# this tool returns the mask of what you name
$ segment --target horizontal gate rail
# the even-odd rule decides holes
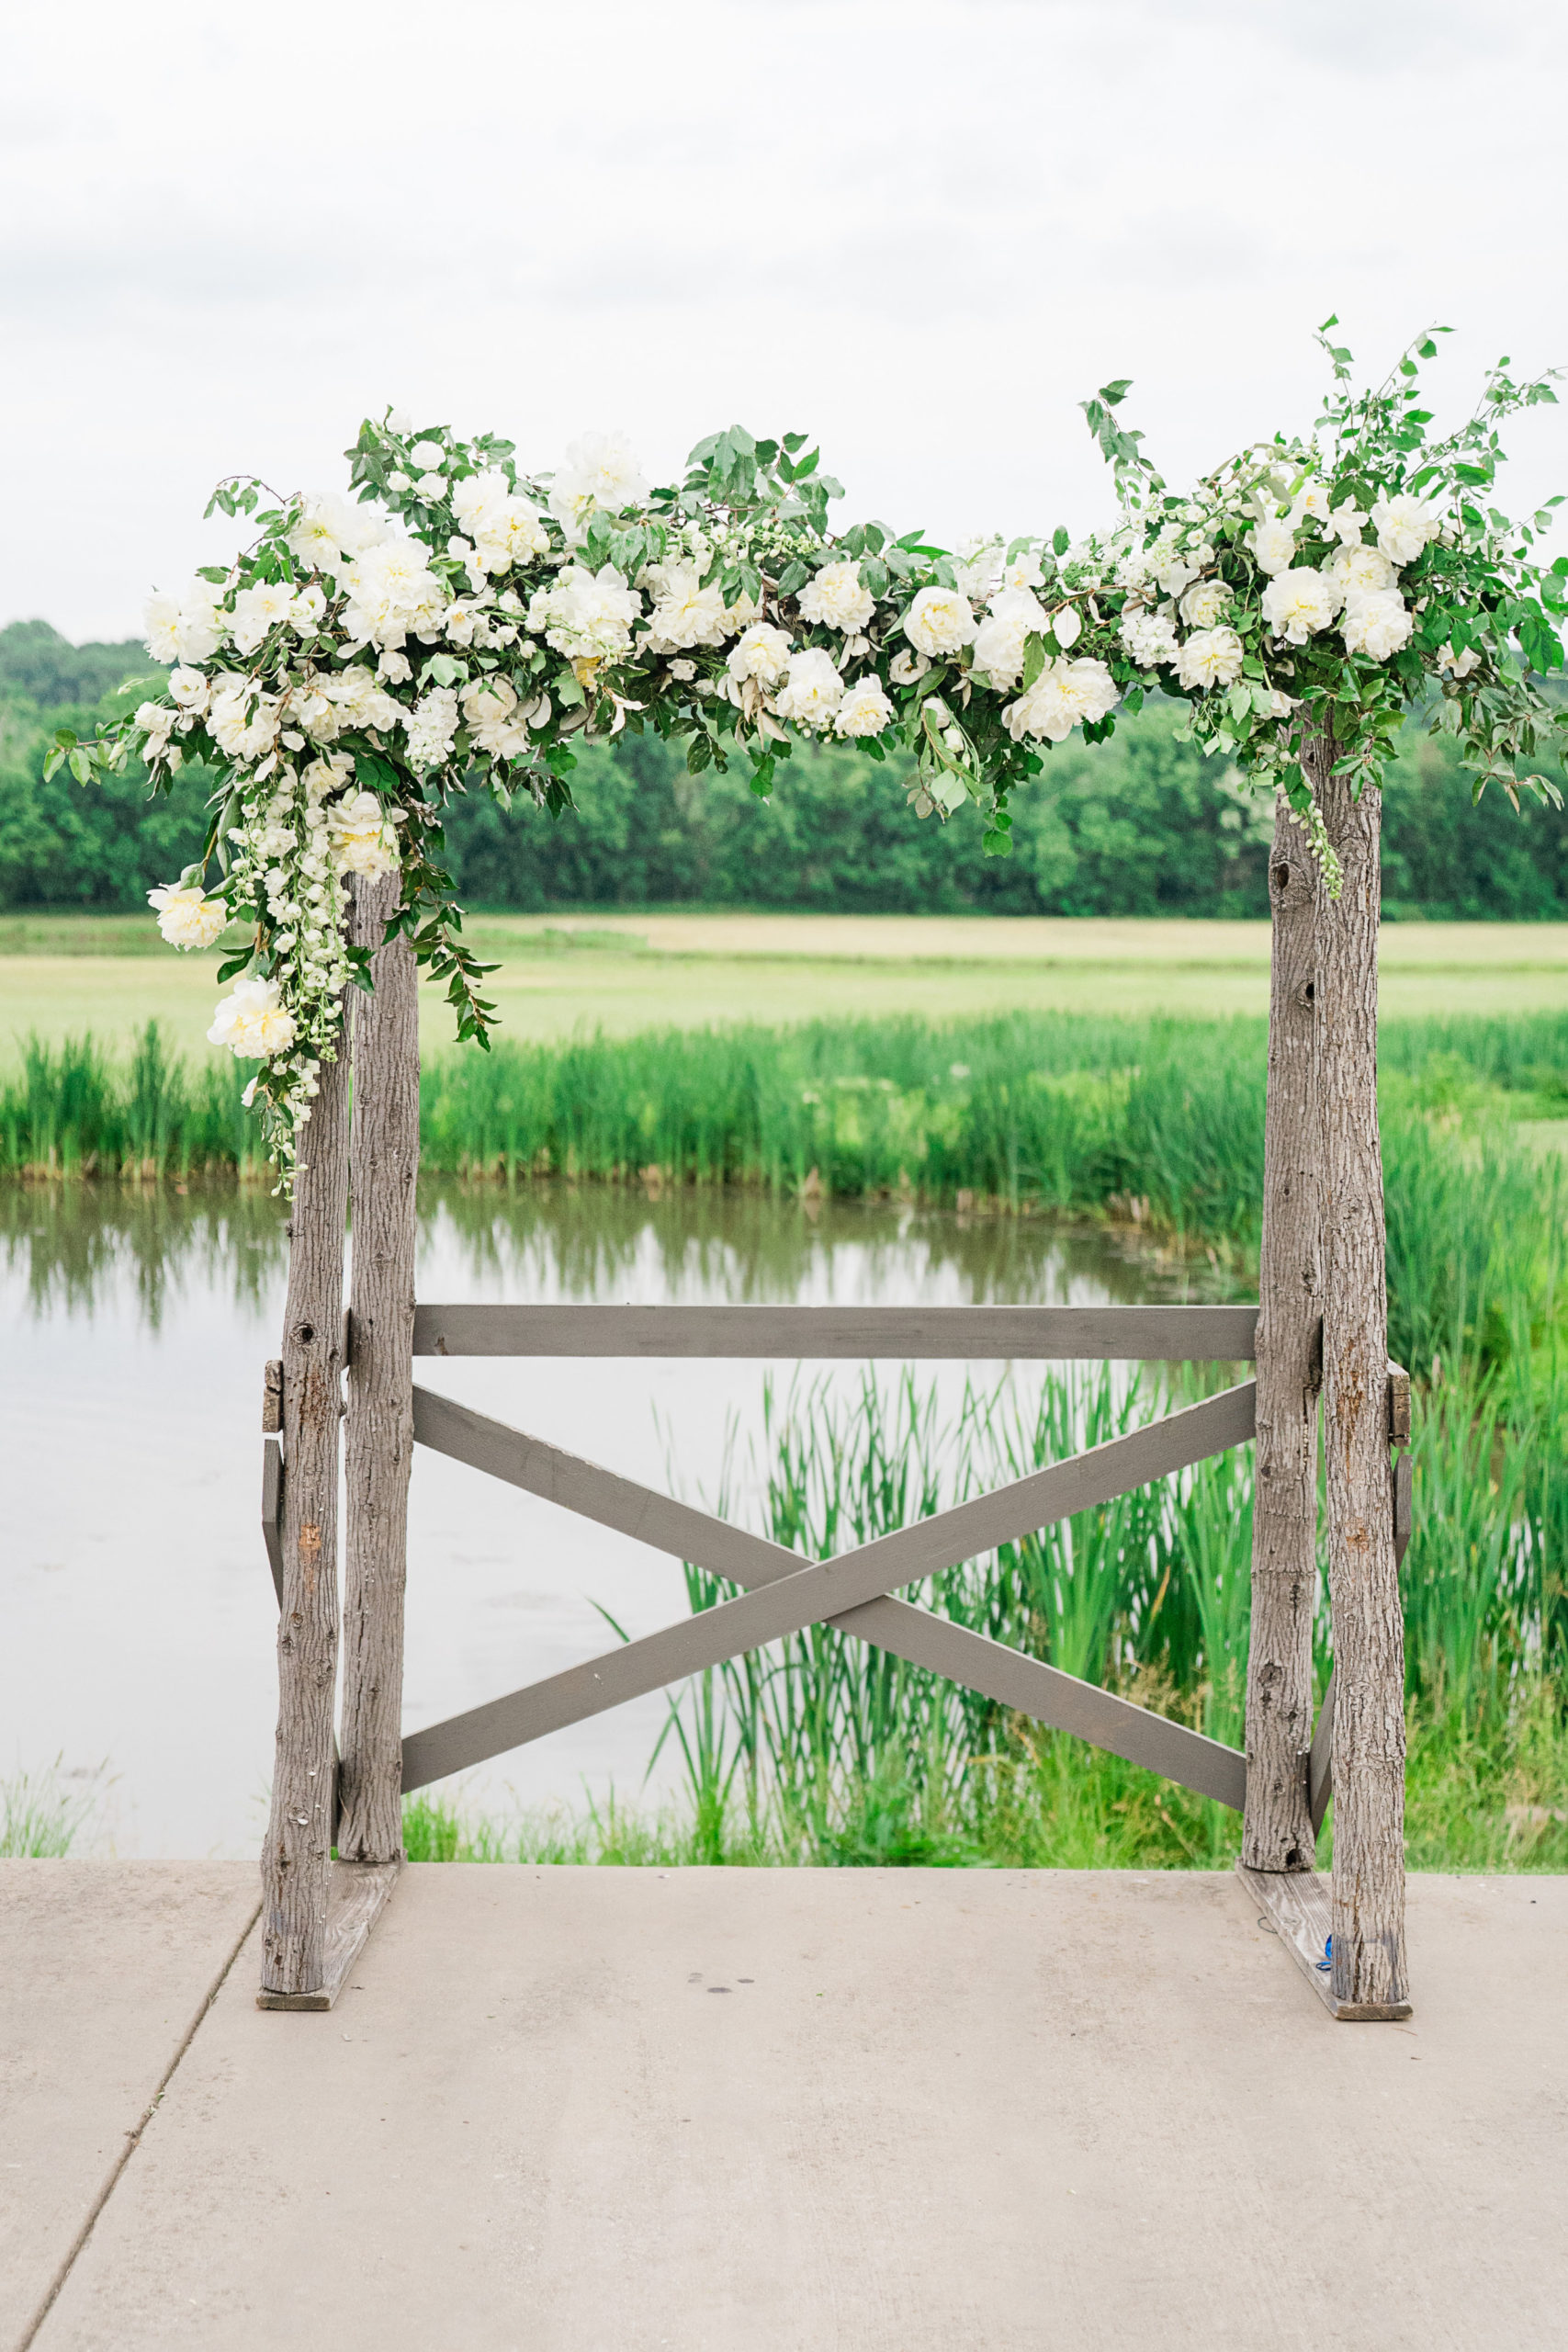
[[[751,1588],[735,1600],[404,1738],[402,1788],[412,1790],[817,1623],[851,1619],[848,1629],[1154,1769],[1240,1809],[1246,1762],[1239,1753],[922,1611],[888,1600],[891,1591],[1205,1458],[1255,1434],[1256,1386],[1251,1381],[827,1562],[802,1564],[798,1556],[420,1388],[414,1388],[415,1440]],[[896,1637],[886,1642],[863,1622],[869,1608]]]
[[[1253,1361],[1258,1306],[881,1307],[432,1304],[415,1307],[413,1344],[415,1356],[868,1359]]]

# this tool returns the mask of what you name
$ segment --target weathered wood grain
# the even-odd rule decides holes
[[[290,1251],[282,1363],[285,1476],[282,1512],[283,1590],[278,1632],[279,1704],[269,1823],[263,1849],[262,1985],[268,1992],[299,1995],[321,1985],[329,1860],[333,1822],[333,1718],[338,1645],[337,1521],[344,1267],[348,1166],[349,1081],[346,1054],[320,1067],[320,1090],[303,1138],[289,1227]]]
[[[1303,1763],[1311,1736],[1313,1689],[1312,1632],[1316,1591],[1317,1429],[1322,1307],[1319,1272],[1319,1129],[1316,1095],[1318,870],[1280,793],[1269,871],[1272,919],[1271,975],[1257,1360],[1258,1394],[1247,1709],[1247,1801],[1242,1851],[1248,1867],[1269,1871],[1309,1871],[1315,1854]]]
[[[1399,2021],[1412,2015],[1411,2004],[1404,1997],[1384,2002],[1355,2001],[1337,1996],[1332,1987],[1332,1969],[1319,1965],[1326,1959],[1332,1918],[1329,1882],[1317,1871],[1283,1873],[1254,1871],[1238,1860],[1235,1869],[1245,1889],[1274,1928],[1294,1962],[1337,2022]]]
[[[368,1864],[333,1860],[330,1867],[320,1982],[311,1989],[291,1992],[272,1991],[264,1986],[255,1996],[258,2008],[297,2011],[327,2011],[333,2007],[378,1917],[389,1898],[399,1873],[398,1863]]]
[[[414,1317],[413,1354],[441,1356],[854,1359],[1250,1361],[1258,1310],[1253,1306],[879,1307],[420,1304]]]
[[[1319,903],[1319,1095],[1323,1146],[1324,1441],[1328,1518],[1328,1569],[1337,1678],[1334,1747],[1333,1989],[1339,2001],[1381,2010],[1406,2000],[1404,1840],[1404,1633],[1394,1549],[1389,1418],[1384,1207],[1377,1104],[1377,960],[1380,906],[1380,794],[1371,786],[1353,798],[1348,777],[1327,775],[1317,784],[1325,823],[1344,871],[1341,896]]]
[[[1332,1794],[1333,1739],[1335,1697],[1335,1676],[1331,1670],[1315,1725],[1308,1759],[1308,1791],[1311,1817],[1314,1837],[1321,1829]]]
[[[887,1592],[1247,1439],[1253,1430],[1251,1382],[826,1563],[802,1565],[797,1555],[762,1542],[441,1397],[415,1390],[415,1435],[423,1442],[641,1539],[745,1582],[751,1566],[781,1566],[739,1598],[581,1666],[410,1736],[403,1745],[403,1785],[413,1789],[812,1623],[830,1619],[874,1639],[878,1632],[850,1616]],[[877,1621],[898,1647],[919,1620],[920,1662],[987,1690],[987,1676],[1007,1679],[993,1694],[1076,1731],[1092,1721],[1116,1736],[1098,1742],[1126,1754],[1122,1739],[1136,1736],[1144,1745],[1134,1760],[1153,1762],[1152,1744],[1177,1763],[1171,1775],[1234,1804],[1242,1795],[1239,1755],[1134,1708],[1117,1719],[1085,1696],[1090,1688],[1044,1668],[1029,1677],[1030,1660],[956,1629],[912,1610],[894,1620],[882,1611]],[[1074,1709],[1072,1720],[1046,1712]]]
[[[278,1606],[281,1612],[284,1589],[281,1517],[281,1455],[277,1437],[264,1438],[261,1517],[263,1536]]]
[[[338,1850],[346,1861],[389,1862],[402,1854],[400,1771],[408,1489],[412,1449],[412,1369],[419,1125],[417,971],[412,949],[402,936],[384,941],[386,924],[399,906],[401,875],[355,884],[353,936],[372,950],[373,994],[352,990],[354,1080],[350,1172],[353,1218],[345,1440],[345,1566],[342,1756]]]

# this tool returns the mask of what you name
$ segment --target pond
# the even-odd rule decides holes
[[[0,1196],[7,1350],[3,1376],[9,1476],[8,1536],[0,1574],[0,1775],[52,1762],[95,1803],[86,1849],[142,1856],[242,1856],[257,1852],[265,1821],[275,1715],[275,1602],[258,1525],[262,1365],[277,1351],[287,1264],[280,1205],[262,1187],[9,1186]],[[434,1180],[421,1189],[418,1291],[423,1300],[849,1304],[1095,1303],[1235,1295],[1206,1265],[1192,1269],[1101,1231],[879,1205],[776,1203],[754,1195],[535,1185],[515,1190]],[[412,1482],[405,1724],[412,1730],[586,1657],[629,1636],[686,1613],[681,1565],[423,1450]],[[756,1521],[756,1462],[764,1386],[817,1375],[854,1387],[860,1368],[739,1363],[484,1361],[421,1363],[423,1382],[638,1479]],[[464,1801],[495,1811],[657,1794],[644,1774],[668,1707],[656,1694],[506,1756],[463,1781]],[[966,1374],[998,1376],[994,1366],[931,1368],[955,1402]]]

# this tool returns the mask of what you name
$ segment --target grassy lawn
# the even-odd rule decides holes
[[[501,966],[493,983],[507,1029],[520,1037],[559,1037],[582,1025],[621,1035],[663,1022],[686,1026],[744,1019],[774,1023],[842,1013],[912,1012],[939,1020],[1011,1008],[1205,1016],[1267,1010],[1269,932],[1266,923],[919,916],[857,917],[721,912],[617,913],[472,916],[468,930],[476,948]],[[32,1030],[51,1039],[89,1031],[107,1041],[123,1040],[155,1015],[182,1051],[199,1051],[211,1015],[218,956],[178,956],[164,947],[147,917],[50,915],[0,916],[0,1053]],[[1388,1014],[1501,1013],[1568,1008],[1568,925],[1404,923],[1384,929],[1382,1008]],[[428,995],[423,1027],[429,1047],[450,1038],[449,1017],[437,996]]]

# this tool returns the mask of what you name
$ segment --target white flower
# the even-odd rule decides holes
[[[550,540],[538,508],[526,499],[512,492],[504,474],[495,469],[460,480],[453,492],[454,512],[474,541],[472,561],[484,573],[501,572],[549,550]],[[457,548],[449,544],[448,552],[457,553]]]
[[[1439,673],[1450,673],[1457,680],[1462,680],[1481,665],[1481,652],[1472,648],[1457,654],[1450,641],[1445,643],[1438,655],[1437,664]]]
[[[1190,689],[1230,685],[1240,677],[1245,651],[1239,634],[1226,626],[1196,630],[1181,646],[1176,670],[1179,683]]]
[[[495,756],[509,759],[525,753],[529,747],[528,711],[519,708],[517,694],[509,681],[500,675],[473,681],[462,690],[462,708],[475,746]]]
[[[1005,563],[1002,570],[1000,584],[1004,590],[1037,589],[1043,584],[1043,573],[1038,553],[1025,547],[1011,561]]]
[[[1144,669],[1174,662],[1178,651],[1178,638],[1174,623],[1168,612],[1133,611],[1124,615],[1120,630],[1121,642],[1132,660]]]
[[[410,451],[410,461],[421,473],[439,469],[444,465],[446,453],[441,444],[436,440],[425,439],[413,444]]]
[[[175,702],[183,710],[198,715],[206,705],[209,690],[209,682],[204,673],[195,667],[176,666],[170,673],[168,684]]]
[[[1232,602],[1233,591],[1222,580],[1213,578],[1201,581],[1190,587],[1181,598],[1179,606],[1180,616],[1192,628],[1205,629],[1214,627]]]
[[[379,653],[377,663],[377,675],[389,684],[406,683],[412,676],[412,665],[403,651],[392,649],[383,649]],[[394,718],[385,723],[396,723]],[[391,707],[396,711],[396,704]]]
[[[682,684],[689,683],[696,677],[696,665],[691,660],[677,659],[670,662],[669,668],[671,678]]]
[[[145,644],[156,661],[200,663],[210,658],[221,641],[226,617],[219,609],[219,590],[198,575],[179,598],[167,594],[154,594],[149,601],[144,616]]]
[[[1406,645],[1414,630],[1414,617],[1395,590],[1352,594],[1348,603],[1340,629],[1348,652],[1361,652],[1377,661],[1384,661]]]
[[[352,755],[344,752],[335,752],[315,758],[304,769],[300,780],[305,788],[308,807],[316,808],[331,795],[341,790],[352,782],[355,775],[355,763]]]
[[[277,699],[259,695],[248,680],[220,672],[212,682],[212,694],[206,722],[212,738],[229,757],[243,763],[260,760],[276,743],[280,725]]]
[[[696,645],[718,646],[730,631],[722,586],[716,579],[704,588],[695,562],[654,567],[652,576],[659,594],[649,620],[649,643],[654,652],[666,653]]]
[[[1351,540],[1341,545],[1325,568],[1325,576],[1337,585],[1341,597],[1384,591],[1394,586],[1395,569],[1382,550]]]
[[[349,599],[342,624],[350,643],[369,641],[379,647],[403,648],[408,631],[428,639],[439,634],[441,617],[450,597],[444,582],[427,568],[428,550],[418,540],[391,536],[364,549],[348,568],[344,582]]]
[[[1329,490],[1327,485],[1320,481],[1307,481],[1297,491],[1292,502],[1288,519],[1292,528],[1299,528],[1302,523],[1309,519],[1320,523],[1327,522],[1329,514]]]
[[[919,592],[908,610],[904,623],[906,636],[918,651],[932,657],[955,651],[974,639],[976,632],[973,612],[966,598],[957,590],[931,584]]]
[[[1134,593],[1145,587],[1152,573],[1148,556],[1143,549],[1130,549],[1120,559],[1113,575],[1114,585]]]
[[[858,564],[848,560],[826,564],[800,592],[797,605],[802,618],[850,634],[862,630],[874,616],[875,598],[862,583]]]
[[[1438,536],[1443,519],[1437,510],[1416,496],[1401,494],[1390,499],[1381,499],[1373,504],[1370,519],[1376,528],[1379,548],[1393,565],[1402,567],[1414,561],[1430,540]]]
[[[895,656],[889,666],[889,675],[892,682],[900,684],[909,684],[917,682],[931,666],[930,659],[926,655],[909,650],[902,650]]]
[[[428,503],[439,501],[445,497],[447,486],[445,475],[439,472],[425,472],[416,478],[413,486],[421,499]]]
[[[562,570],[552,585],[536,593],[528,611],[528,628],[545,635],[548,644],[572,660],[595,662],[621,660],[630,650],[630,627],[641,613],[641,599],[619,571],[607,563],[595,574],[573,563]]]
[[[347,797],[328,812],[328,831],[338,872],[350,872],[369,879],[378,879],[399,867],[400,858],[395,824],[403,812],[389,813],[374,792],[363,789]]]
[[[549,502],[550,510],[561,523],[571,544],[581,542],[589,516],[595,508],[615,514],[648,497],[649,485],[624,434],[586,435],[571,445],[555,476]]]
[[[144,640],[147,650],[156,661],[174,662],[180,659],[176,634],[179,616],[179,599],[167,592],[159,592],[148,599],[143,615]]]
[[[389,486],[395,492],[400,494],[409,491],[412,486],[412,479],[408,474],[400,469],[393,469],[389,474],[388,479]]]
[[[304,500],[299,517],[288,535],[287,542],[293,553],[309,568],[319,568],[335,576],[352,557],[374,544],[381,533],[382,524],[367,506],[353,506],[334,493],[318,493]]]
[[[282,1006],[278,983],[274,979],[241,978],[231,996],[219,1003],[208,1037],[210,1043],[229,1046],[237,1057],[265,1059],[285,1052],[293,1043],[297,1030],[294,1015]]]
[[[377,676],[362,663],[355,662],[332,676],[317,680],[321,690],[334,703],[344,724],[356,729],[377,728],[384,732],[396,727],[403,718],[403,707],[378,682]],[[378,665],[386,675],[391,675],[390,663],[399,662],[398,679],[406,680],[412,672],[404,655],[383,653]]]
[[[404,715],[410,765],[426,769],[441,765],[450,757],[458,721],[457,695],[454,688],[437,686],[427,691],[412,711]]]
[[[1261,599],[1262,616],[1270,628],[1292,644],[1301,645],[1331,623],[1342,602],[1337,586],[1319,571],[1304,566],[1282,571],[1271,580]]]
[[[198,885],[166,886],[148,893],[149,903],[158,913],[160,933],[167,943],[181,950],[204,950],[216,943],[229,922],[229,910],[223,900],[208,899]]]
[[[876,678],[873,676],[862,680],[846,693],[834,718],[834,731],[841,737],[862,737],[878,734],[893,721],[896,716],[895,708]]]
[[[795,649],[786,630],[760,620],[748,627],[728,656],[727,668],[732,678],[741,682],[756,679],[764,686],[774,686],[784,678]]]
[[[135,723],[145,733],[144,756],[155,764],[164,754],[179,711],[174,706],[147,701],[139,706],[134,715]]]
[[[1050,627],[1058,646],[1064,650],[1070,649],[1081,633],[1082,623],[1080,615],[1076,606],[1069,605],[1057,609],[1050,616]]]
[[[1367,514],[1357,508],[1352,500],[1348,499],[1330,510],[1326,519],[1329,532],[1346,545],[1359,543],[1363,527],[1370,519]]]
[[[1003,590],[993,598],[989,615],[980,625],[975,639],[974,667],[1000,691],[1015,686],[1023,668],[1027,638],[1032,634],[1044,635],[1049,621],[1041,602],[1027,589]]]
[[[1276,575],[1285,571],[1292,564],[1296,550],[1294,534],[1289,522],[1268,519],[1259,521],[1247,536],[1247,543],[1251,548],[1259,570],[1268,574]]]
[[[1105,663],[1095,660],[1058,658],[1050,662],[1033,686],[1002,713],[1015,741],[1029,736],[1061,742],[1079,722],[1098,723],[1114,708],[1119,693]]]
[[[1198,577],[1205,563],[1213,560],[1212,550],[1202,550],[1201,560],[1199,549],[1179,550],[1175,544],[1173,534],[1166,530],[1146,551],[1144,560],[1147,574],[1152,577],[1166,596],[1178,596]]]
[[[775,698],[778,715],[809,729],[825,730],[838,710],[844,693],[842,678],[826,649],[812,648],[792,653],[786,681]]]
[[[291,621],[295,615],[296,594],[289,583],[262,582],[237,592],[231,624],[233,645],[241,654],[250,654],[257,650],[273,628]]]
[[[975,535],[961,542],[954,565],[955,577],[960,590],[974,603],[984,604],[1004,585],[1002,547],[998,538]]]

